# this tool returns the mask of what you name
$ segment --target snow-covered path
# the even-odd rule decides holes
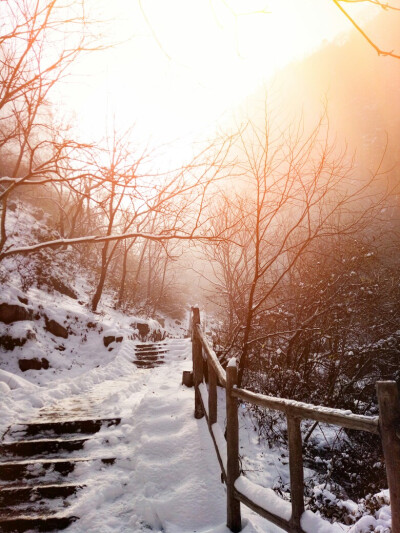
[[[137,368],[132,362],[135,358],[135,344],[131,341],[124,341],[115,358],[107,366],[92,369],[78,377],[54,383],[47,388],[39,387],[25,393],[25,401],[30,397],[30,404],[43,407],[32,411],[31,419],[39,414],[68,416],[76,410],[106,417],[121,417],[120,425],[101,429],[96,439],[89,440],[78,454],[97,457],[105,455],[116,457],[115,465],[105,466],[98,462],[79,464],[66,480],[86,486],[71,501],[68,513],[81,518],[67,529],[71,533],[100,533],[145,532],[151,531],[170,533],[228,533],[226,526],[226,503],[225,486],[221,483],[219,466],[205,420],[196,420],[193,415],[194,391],[181,385],[182,371],[191,368],[191,345],[189,340],[171,339],[166,341],[165,364],[149,369]],[[243,507],[245,533],[276,532],[276,528]],[[23,397],[21,389],[12,390],[15,401]]]
[[[190,342],[177,340],[168,342],[167,363],[157,368],[143,370],[135,369],[130,375],[129,395],[121,406],[123,414],[121,427],[104,429],[118,450],[116,464],[99,472],[91,473],[94,483],[79,495],[72,511],[82,518],[68,530],[77,532],[96,531],[150,531],[186,532],[195,531],[215,531],[216,526],[225,522],[225,489],[219,480],[219,466],[214,453],[206,453],[212,444],[204,421],[196,421],[193,416],[193,391],[180,385],[182,368],[186,368],[190,359]],[[214,483],[209,484],[210,477],[214,477]]]
[[[150,530],[168,533],[214,532],[228,533],[226,526],[226,503],[225,486],[221,483],[219,466],[205,420],[196,420],[193,415],[194,402],[192,390],[181,385],[182,371],[191,368],[191,345],[189,340],[170,340],[168,344],[168,353],[165,364],[157,368],[144,370],[134,368],[130,376],[126,400],[119,402],[123,418],[120,427],[104,430],[118,451],[116,464],[99,472],[91,472],[92,484],[79,495],[72,511],[82,518],[68,529],[71,533],[95,532],[146,532]],[[250,521],[245,519],[245,533],[277,531],[260,518],[249,512]],[[115,399],[121,395],[112,392],[114,399],[108,405],[108,415],[115,415]],[[126,343],[121,349],[120,357],[129,353],[132,347]]]

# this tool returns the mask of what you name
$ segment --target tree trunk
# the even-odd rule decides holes
[[[101,266],[100,278],[94,295],[92,300],[91,309],[94,313],[96,310],[102,294],[107,273],[109,263],[107,260],[107,255],[109,244],[110,243],[106,242],[103,247],[102,251]]]
[[[2,203],[2,208],[0,224],[0,253],[1,253],[4,247],[5,243],[7,239],[6,224],[6,215],[7,209],[8,193],[7,193],[3,196]]]
[[[124,299],[125,287],[126,280],[127,274],[127,266],[128,254],[132,246],[134,241],[128,246],[127,246],[126,242],[124,243],[125,247],[122,266],[122,270],[120,286],[118,297],[117,306],[117,308],[121,308]]]

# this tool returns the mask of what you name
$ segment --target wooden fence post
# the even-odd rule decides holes
[[[209,402],[208,409],[209,423],[210,427],[217,422],[217,379],[216,374],[212,366],[210,359],[207,359],[208,368],[209,388]]]
[[[231,396],[231,392],[233,388],[237,383],[237,368],[229,363],[226,369],[226,415],[227,463],[227,469],[226,473],[227,483],[227,527],[234,533],[240,532],[242,528],[241,523],[241,519],[240,502],[234,497],[234,483],[240,474],[239,461],[239,435],[238,412],[238,404],[237,399]]]
[[[202,347],[201,343],[196,334],[196,325],[200,324],[200,313],[199,308],[193,306],[192,311],[192,351],[193,373],[193,378],[195,390],[195,406],[194,415],[197,420],[204,416],[201,399],[201,395],[199,387],[203,380],[203,370]]]
[[[392,533],[400,533],[400,414],[399,395],[397,385],[395,381],[381,381],[376,383],[379,408],[379,422],[388,483],[390,496],[392,519]]]
[[[289,445],[289,462],[290,476],[291,498],[292,513],[290,523],[293,530],[301,532],[300,520],[304,510],[304,480],[301,431],[300,427],[301,419],[290,416],[287,416],[288,437]]]

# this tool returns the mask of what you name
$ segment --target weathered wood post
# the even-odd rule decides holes
[[[400,414],[399,395],[397,385],[395,381],[381,381],[376,384],[379,408],[379,424],[385,461],[388,484],[389,488],[392,518],[392,533],[400,533]]]
[[[300,520],[304,510],[304,480],[301,431],[300,427],[301,419],[290,416],[287,416],[288,437],[289,445],[289,462],[290,476],[291,498],[292,513],[290,523],[293,530],[301,532]]]
[[[209,416],[209,423],[210,427],[217,422],[217,379],[216,374],[209,358],[207,360],[208,369],[209,385],[209,392],[208,390],[209,398],[208,410]]]
[[[237,399],[231,396],[231,391],[237,384],[237,374],[236,361],[234,358],[230,360],[226,369],[226,416],[227,464],[226,479],[227,477],[227,527],[234,533],[240,532],[242,528],[241,519],[240,503],[234,496],[234,483],[240,474],[239,461],[239,435],[238,412],[238,404]]]
[[[204,416],[201,399],[201,395],[199,387],[203,380],[203,369],[202,346],[200,341],[196,333],[196,326],[200,324],[200,312],[198,307],[192,307],[192,351],[193,373],[193,378],[195,389],[195,408],[194,415],[198,420]]]

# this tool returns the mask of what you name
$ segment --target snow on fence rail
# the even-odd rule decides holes
[[[400,408],[397,384],[393,381],[383,381],[376,384],[379,407],[379,417],[373,417],[358,415],[348,411],[317,406],[287,399],[272,397],[237,388],[237,369],[234,360],[224,370],[201,329],[199,308],[193,307],[190,328],[192,341],[193,377],[195,389],[195,418],[206,416],[210,432],[227,489],[227,527],[234,532],[242,531],[240,502],[289,533],[313,533],[309,528],[310,511],[304,512],[304,486],[301,427],[301,419],[309,419],[351,429],[370,432],[381,436],[390,495],[392,518],[392,533],[400,533]],[[288,429],[290,485],[291,503],[283,501],[272,491],[256,485],[240,475],[239,450],[238,399],[266,408],[278,410],[286,414]],[[226,389],[226,441],[217,422],[217,383]],[[331,525],[326,521],[324,531],[328,531]],[[204,379],[204,375],[208,375],[208,390]]]

